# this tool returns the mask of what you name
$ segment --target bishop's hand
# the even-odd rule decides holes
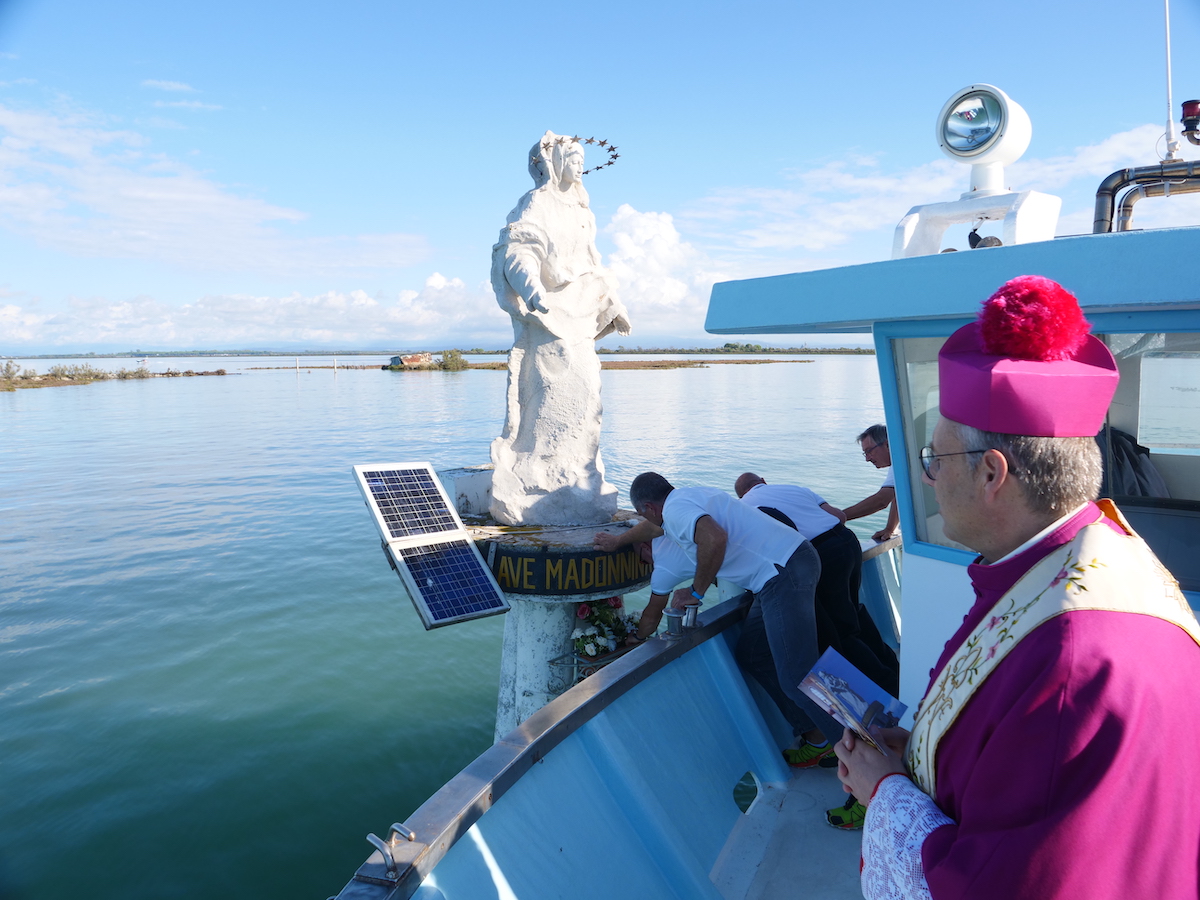
[[[897,773],[907,775],[907,770],[903,760],[909,734],[906,730],[898,728],[883,729],[882,737],[891,754],[886,757],[848,729],[844,730],[843,737],[833,746],[839,762],[838,775],[846,792],[851,794],[863,804],[868,805],[878,783],[886,776]]]

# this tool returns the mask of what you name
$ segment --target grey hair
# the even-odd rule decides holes
[[[957,435],[963,447],[975,450],[996,449],[1006,457],[1011,472],[1022,487],[1027,501],[1035,512],[1060,516],[1098,496],[1102,477],[1101,452],[1094,437],[1039,437],[986,432],[954,421]],[[972,453],[967,459],[972,471],[977,470],[983,456]]]
[[[640,509],[641,505],[646,502],[663,503],[669,494],[674,488],[669,481],[659,474],[652,472],[645,472],[635,478],[630,488],[630,500],[635,510]]]
[[[886,426],[882,424],[875,424],[868,428],[856,438],[857,442],[861,444],[865,440],[869,439],[873,444],[877,445],[888,444],[888,439]]]

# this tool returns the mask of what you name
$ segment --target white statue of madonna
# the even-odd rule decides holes
[[[582,181],[584,153],[579,140],[547,132],[531,151],[529,169],[535,184],[512,211],[493,251],[492,282],[499,305],[513,318],[514,344],[509,357],[506,419],[502,434],[491,445],[493,472],[491,514],[505,524],[597,524],[609,522],[617,508],[617,490],[605,480],[599,449],[602,411],[600,365],[594,342],[610,333],[629,334],[628,314],[616,295],[616,283],[602,265],[595,243],[596,225]]]

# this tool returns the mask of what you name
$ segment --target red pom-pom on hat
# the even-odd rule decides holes
[[[1119,372],[1111,351],[1090,330],[1075,297],[1052,280],[1037,276],[1022,276],[1005,283],[985,304],[978,319],[959,329],[948,338],[939,352],[940,413],[946,418],[989,432],[1046,437],[1093,437],[1100,431],[1119,380]]]
[[[1084,317],[1076,298],[1059,284],[1045,277],[1029,275],[1015,278],[1007,282],[985,302],[979,319],[984,352],[991,355],[1020,359],[1046,361],[1069,359],[1080,350],[1090,330],[1090,325]]]

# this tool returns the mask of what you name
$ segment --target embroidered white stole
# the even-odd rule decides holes
[[[1172,622],[1182,628],[1200,645],[1200,626],[1171,574],[1164,568],[1143,540],[1133,532],[1110,500],[1098,502],[1105,515],[1118,523],[1127,534],[1117,534],[1101,517],[1079,531],[1075,538],[1034,565],[995,605],[945,665],[918,708],[908,748],[908,766],[915,783],[932,798],[936,793],[936,756],[938,744],[977,688],[1024,637],[1052,617],[1075,610],[1105,610],[1149,615]]]

